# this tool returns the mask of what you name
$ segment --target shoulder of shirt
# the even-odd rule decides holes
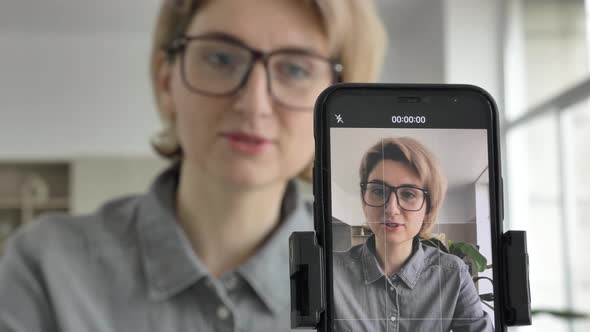
[[[71,215],[64,213],[51,213],[42,215],[36,219],[18,228],[16,232],[7,240],[7,246],[13,246],[29,255],[35,256],[54,251],[87,250],[103,243],[112,244],[116,242],[122,245],[133,240],[132,230],[135,219],[135,212],[141,195],[135,195],[118,198],[105,203],[93,213],[81,215]]]
[[[436,248],[422,244],[421,245],[424,252],[425,262],[427,266],[435,266],[437,265],[450,270],[454,270],[460,272],[467,271],[468,267],[466,263],[457,256],[455,255],[443,252]]]
[[[337,251],[333,252],[333,258],[335,263],[337,262],[348,263],[346,262],[356,261],[360,260],[362,248],[363,248],[364,244],[360,244],[352,247],[346,251],[337,252],[339,251]],[[342,264],[345,265],[347,264]]]

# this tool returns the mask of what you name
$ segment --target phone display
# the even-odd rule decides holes
[[[316,141],[321,141],[316,150],[314,192],[316,199],[316,220],[325,254],[325,281],[327,297],[325,325],[329,331],[504,331],[501,321],[501,299],[498,249],[502,215],[497,128],[497,112],[492,99],[481,89],[469,86],[431,86],[362,85],[337,87],[322,96],[323,112],[316,112]]]

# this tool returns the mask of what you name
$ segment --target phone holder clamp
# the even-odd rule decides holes
[[[325,307],[325,303],[324,266],[325,268],[323,253],[322,249],[318,243],[315,232],[312,231],[308,232],[295,232],[290,236],[289,241],[290,277],[291,301],[291,328],[314,328],[320,323],[321,315]]]
[[[291,300],[291,328],[315,328],[320,325],[326,304],[325,273],[325,263],[323,251],[317,240],[316,233],[312,232],[294,232],[289,239],[290,278]],[[528,270],[528,258],[526,238],[526,231],[508,231],[502,235],[500,243],[500,272],[503,300],[501,304],[503,321],[504,326],[531,325],[530,292]]]

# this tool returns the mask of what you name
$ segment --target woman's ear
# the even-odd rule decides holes
[[[153,58],[152,67],[152,79],[154,92],[156,99],[158,112],[163,125],[162,129],[151,138],[151,144],[160,155],[169,158],[176,158],[181,156],[181,149],[176,130],[176,114],[175,107],[173,102],[171,85],[174,62],[170,62],[165,52],[161,51]]]
[[[175,112],[171,88],[172,74],[174,66],[174,62],[170,62],[165,52],[161,51],[154,58],[154,83],[156,97],[160,114],[164,118],[170,120],[175,117]]]

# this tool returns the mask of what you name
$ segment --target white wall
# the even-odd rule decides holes
[[[444,1],[436,0],[378,0],[380,12],[390,36],[389,48],[381,81],[391,83],[445,83],[445,41],[443,28],[445,19]]]
[[[441,35],[444,39],[445,77],[445,83],[475,84],[487,90],[501,107],[503,100],[502,82],[503,78],[503,51],[504,47],[502,38],[504,15],[504,0],[444,0],[444,31]]]
[[[149,84],[148,65],[151,31],[159,0],[114,1],[64,0],[41,2],[30,0],[3,0],[0,12],[0,74],[0,159],[67,159],[80,154],[91,155],[151,155],[147,139],[159,126]]]
[[[443,206],[440,211],[438,217],[438,222],[442,224],[452,224],[475,223],[475,205],[474,184],[475,178],[473,178],[472,183],[460,185],[457,185],[449,187]]]
[[[391,37],[388,55],[382,81],[387,82],[450,83],[476,84],[489,91],[501,106],[503,99],[503,33],[505,17],[504,7],[507,0],[378,0],[381,13]]]
[[[2,57],[0,64],[0,109],[2,120],[0,124],[0,158],[22,159],[35,158],[67,158],[82,154],[144,155],[150,154],[148,138],[159,126],[148,82],[148,37],[132,33],[122,33],[116,34],[107,32],[63,33],[16,32],[12,33],[0,33],[0,50]]]

